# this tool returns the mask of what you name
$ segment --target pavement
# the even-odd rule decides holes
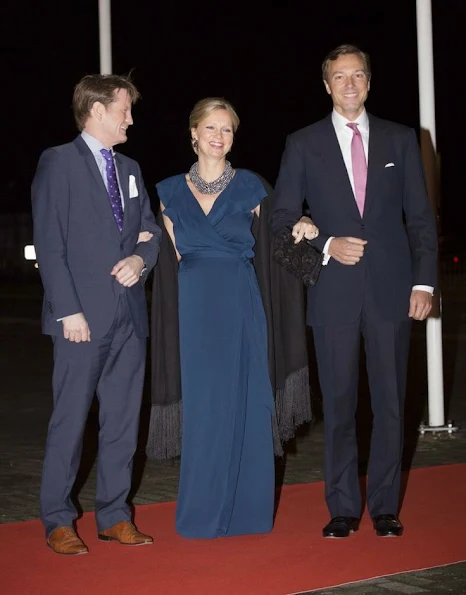
[[[0,300],[0,375],[2,382],[0,397],[0,524],[38,518],[40,477],[47,426],[52,404],[51,392],[52,348],[50,339],[40,334],[41,287],[37,271],[32,270],[22,279],[3,279]],[[442,318],[445,421],[451,420],[457,432],[419,432],[421,421],[428,421],[425,323],[414,323],[411,347],[406,414],[406,442],[404,460],[404,469],[466,462],[466,275],[448,274],[442,280]],[[466,562],[453,565],[391,576],[313,592],[322,595],[331,595],[443,594],[466,595]],[[315,359],[310,336],[310,359],[314,421],[300,429],[296,438],[287,445],[285,458],[276,461],[277,485],[321,481],[323,477],[323,432],[319,390],[315,373]],[[156,462],[145,459],[144,447],[149,415],[149,368],[141,416],[140,440],[135,460],[132,500],[135,505],[176,500],[178,486],[179,461]],[[95,402],[91,409],[86,429],[82,462],[75,490],[81,511],[92,511],[95,488],[95,469],[98,407]],[[360,466],[363,473],[367,460],[370,414],[366,385],[363,371],[358,422],[360,437]],[[322,519],[323,526],[328,519]]]

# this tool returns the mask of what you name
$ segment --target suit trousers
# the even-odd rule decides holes
[[[356,430],[360,360],[360,341],[363,336],[373,419],[368,469],[367,504],[371,517],[386,513],[398,514],[403,443],[404,409],[411,323],[408,318],[404,321],[385,321],[378,312],[371,292],[367,287],[360,315],[356,321],[343,325],[314,326],[313,331],[323,403],[325,446],[325,498],[331,517],[342,516],[361,517],[362,509],[358,469],[358,452]]]
[[[108,333],[102,338],[93,338],[91,328],[91,341],[78,343],[68,341],[62,337],[54,337],[53,410],[49,424],[42,478],[40,499],[41,517],[47,536],[59,526],[71,526],[78,515],[71,496],[80,463],[84,430],[89,410],[96,393],[99,403],[99,426],[96,499],[95,508],[97,526],[99,531],[106,529],[119,522],[131,520],[131,512],[126,500],[131,486],[133,459],[137,444],[139,421],[145,371],[146,339],[136,337],[128,307],[126,294],[122,291],[113,323]]]

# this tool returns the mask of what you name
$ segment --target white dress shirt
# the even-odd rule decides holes
[[[353,135],[353,130],[346,125],[351,122],[345,118],[335,110],[332,111],[332,121],[342,154],[345,165],[347,170],[350,183],[354,194],[354,180],[352,168],[351,146]],[[358,124],[358,128],[361,134],[367,164],[369,165],[368,161],[369,149],[369,119],[365,108],[362,113],[352,122]],[[327,264],[331,257],[328,252],[329,244],[335,238],[332,236],[326,242],[323,249],[324,256],[323,265]],[[415,285],[412,290],[420,290],[429,292],[433,295],[433,287],[425,285]]]
[[[347,124],[352,123],[333,109],[332,116],[332,121],[340,147],[352,188],[354,194],[354,180],[352,166],[351,146],[354,132]],[[367,164],[368,163],[369,131],[369,121],[366,110],[363,110],[359,117],[352,122],[358,124],[358,128],[361,134]]]

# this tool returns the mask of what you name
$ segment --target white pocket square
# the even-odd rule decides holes
[[[392,162],[388,163],[384,166],[386,168],[390,167],[394,167],[396,165]]]
[[[136,183],[135,176],[133,175],[129,175],[129,198],[134,198],[138,196],[138,191]]]

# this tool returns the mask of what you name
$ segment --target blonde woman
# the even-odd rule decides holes
[[[234,169],[227,160],[240,121],[231,103],[221,98],[206,98],[195,104],[190,116],[191,143],[197,159],[188,172],[165,179],[157,185],[167,245],[162,243],[160,268],[164,266],[162,253],[173,252],[173,261],[160,274],[160,282],[153,313],[153,397],[156,401],[167,395],[166,407],[153,406],[149,439],[148,454],[155,451],[154,442],[166,440],[164,448],[171,449],[174,429],[182,428],[181,469],[175,529],[183,536],[193,538],[210,538],[252,533],[266,533],[272,529],[274,504],[274,444],[273,440],[274,394],[269,373],[267,323],[260,289],[253,262],[257,240],[252,231],[253,223],[260,220],[266,234],[267,220],[262,217],[261,205],[268,193],[261,179],[249,170]],[[175,333],[162,330],[175,302],[178,308],[179,356],[182,402],[168,402],[178,390],[176,376],[170,373],[161,382],[159,371],[169,360],[160,355],[175,338]],[[170,273],[179,264],[177,275],[178,298],[174,300],[164,298]],[[158,316],[157,310],[165,299],[169,313]],[[304,375],[307,379],[307,363],[300,363]]]

